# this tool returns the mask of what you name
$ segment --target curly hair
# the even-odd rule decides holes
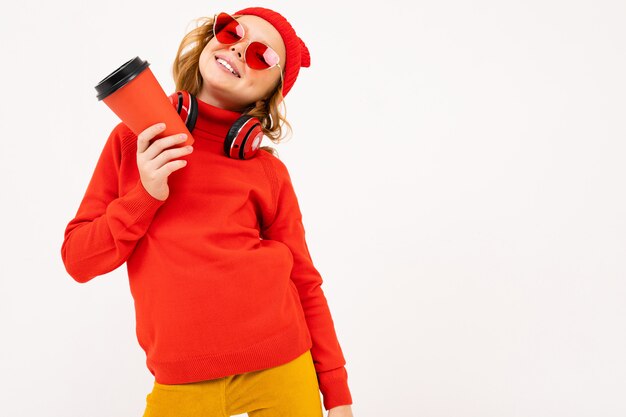
[[[200,55],[207,44],[213,37],[213,17],[202,16],[191,21],[196,26],[184,36],[181,42],[173,64],[173,74],[176,90],[184,90],[194,95],[200,92],[203,81],[199,68]],[[283,86],[280,79],[274,89],[270,92],[269,97],[262,100],[260,104],[250,103],[241,112],[256,117],[260,120],[263,133],[274,143],[278,144],[289,136],[283,137],[283,123],[287,128],[290,136],[293,130],[286,118],[286,106],[282,94]],[[261,146],[260,148],[278,157],[277,150],[269,146]],[[280,104],[283,104],[284,114],[279,110]],[[235,18],[240,17],[234,14]]]

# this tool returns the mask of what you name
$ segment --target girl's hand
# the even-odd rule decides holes
[[[172,159],[189,154],[193,151],[193,146],[183,147],[176,147],[171,149],[163,150],[187,140],[182,138],[178,135],[173,135],[160,138],[151,143],[150,140],[165,128],[164,123],[160,128],[158,123],[147,128],[138,135],[137,148],[137,164],[140,175],[141,181],[146,191],[155,198],[163,201],[167,199],[169,195],[169,188],[167,182],[169,175],[176,170],[186,166],[186,160],[177,160],[169,162]]]
[[[352,408],[351,410],[351,405],[341,405],[343,406],[339,406],[331,408],[328,413],[328,417],[353,417]]]

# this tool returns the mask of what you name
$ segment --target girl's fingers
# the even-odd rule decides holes
[[[159,123],[149,127],[143,131],[138,135],[137,148],[137,153],[141,153],[145,151],[150,145],[149,141],[160,132],[165,129],[165,123]]]

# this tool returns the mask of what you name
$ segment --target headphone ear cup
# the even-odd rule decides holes
[[[237,159],[250,159],[256,155],[263,137],[263,133],[259,119],[253,116],[247,115],[243,115],[235,121],[229,130],[224,141],[224,151],[227,156]]]
[[[191,134],[195,126],[198,114],[198,105],[195,96],[186,91],[182,90],[176,92],[169,96],[169,99],[175,109],[185,123],[186,126]]]

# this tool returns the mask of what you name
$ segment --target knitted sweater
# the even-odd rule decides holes
[[[193,153],[176,159],[186,159],[189,164],[169,175],[170,196],[163,202],[151,196],[141,182],[136,161],[137,137],[122,121],[114,127],[105,144],[76,215],[66,227],[61,252],[66,270],[75,281],[83,283],[114,270],[126,262],[130,289],[135,305],[136,334],[139,344],[146,354],[146,364],[156,381],[163,384],[183,384],[265,369],[287,363],[310,348],[325,409],[352,403],[344,357],[322,287],[322,278],[313,263],[307,246],[300,208],[287,168],[282,161],[261,149],[254,158],[246,160],[231,159],[224,154],[223,141],[231,125],[241,114],[198,100],[199,114],[193,133],[195,140]]]

